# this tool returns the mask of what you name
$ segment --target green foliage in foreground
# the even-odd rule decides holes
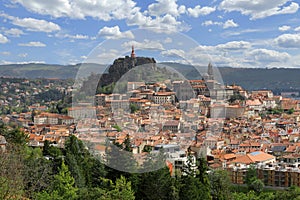
[[[109,168],[103,165],[100,159],[93,156],[86,149],[82,142],[73,136],[69,137],[66,142],[64,149],[59,149],[46,142],[43,149],[26,147],[27,136],[18,129],[14,129],[1,126],[0,129],[1,134],[8,136],[9,143],[5,152],[0,151],[0,162],[1,166],[0,175],[0,198],[5,200],[12,199],[63,200],[79,200],[83,199],[88,200],[106,200],[113,199],[132,200],[136,199],[147,200],[157,199],[184,200],[250,200],[277,200],[281,199],[294,200],[300,200],[300,188],[294,186],[287,189],[278,191],[269,189],[264,189],[263,183],[256,177],[255,168],[250,168],[247,174],[246,179],[247,186],[232,186],[226,171],[218,170],[213,170],[207,173],[208,168],[205,159],[199,159],[196,165],[189,164],[184,168],[182,172],[176,172],[175,176],[171,176],[168,168],[166,167],[154,171],[138,174],[123,172]],[[145,165],[150,167],[161,166],[164,162],[160,163],[150,158],[145,161]],[[126,144],[122,144],[121,147],[126,148]],[[116,158],[112,157],[108,159],[114,160]],[[134,164],[129,161],[128,165]],[[11,133],[10,137],[7,133]]]

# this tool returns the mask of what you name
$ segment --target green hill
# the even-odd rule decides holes
[[[278,91],[285,90],[300,90],[300,69],[282,68],[273,68],[269,69],[263,68],[242,68],[220,67],[218,69],[223,80],[224,84],[232,84],[234,83],[240,85],[248,90],[265,89],[269,89]],[[44,64],[20,64],[0,65],[0,76],[2,76],[32,78],[56,78],[63,79],[74,78],[79,75],[85,77],[89,75],[93,72],[96,73],[103,72],[107,66],[87,63],[89,64],[64,65]],[[201,78],[199,72],[189,65],[174,63],[161,63],[179,72],[187,78],[190,79],[197,79]],[[201,74],[206,72],[206,66],[200,68]],[[77,73],[80,68],[79,74]]]

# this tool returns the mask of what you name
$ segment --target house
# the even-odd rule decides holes
[[[280,102],[279,104],[281,108],[281,109],[286,110],[288,110],[292,109],[297,110],[298,108],[298,100],[296,100],[288,98],[283,98]]]
[[[175,93],[176,91],[176,96],[179,101],[185,101],[194,98],[195,94],[193,89],[188,81],[174,81],[172,82]]]
[[[211,105],[211,109],[210,110],[211,114],[211,118],[237,118],[243,116],[244,112],[245,112],[245,108],[239,105],[235,105],[219,104],[213,104],[215,105]]]
[[[235,159],[230,163],[235,165],[239,164],[241,164],[248,165],[258,163],[264,164],[269,163],[275,163],[276,161],[275,156],[271,155],[272,154],[265,153],[261,151],[255,151],[242,156],[240,156]]]
[[[264,109],[265,108],[275,108],[277,106],[276,102],[274,98],[266,98],[268,99],[263,99],[262,101]]]
[[[177,133],[180,129],[180,124],[179,120],[168,120],[170,121],[166,121],[163,125],[163,131],[169,130],[173,132],[173,133]]]
[[[172,104],[175,103],[175,92],[158,92],[154,93],[153,97],[152,97],[155,104],[159,104],[172,103]]]
[[[272,144],[271,147],[271,153],[275,156],[282,156],[286,150],[287,149],[287,145],[283,144],[279,144],[281,143],[277,144]]]
[[[252,91],[251,94],[253,98],[255,96],[256,97],[258,96],[266,98],[273,98],[273,96],[274,96],[272,91],[270,90],[259,90],[255,91]]]
[[[91,106],[80,106],[76,107],[72,107],[68,109],[68,116],[69,116],[73,117],[75,121],[76,121],[87,118],[96,118],[96,108]]]
[[[34,116],[34,123],[35,125],[46,124],[54,124],[52,125],[63,124],[69,125],[73,123],[74,123],[74,118],[69,116],[62,115],[53,113],[47,113],[45,112],[38,115]]]
[[[214,137],[210,136],[212,137],[207,137],[204,141],[204,146],[206,146],[212,149],[219,149],[224,146],[224,140],[220,139],[216,137]]]
[[[257,112],[261,111],[263,107],[263,105],[261,101],[262,100],[256,99],[252,99],[254,100],[248,99],[250,100],[246,100],[246,107],[247,107],[251,110],[253,110]]]

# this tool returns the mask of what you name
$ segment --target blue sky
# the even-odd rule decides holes
[[[193,63],[208,59],[218,66],[245,67],[300,67],[300,13],[298,0],[257,0],[253,1],[239,0],[159,0],[153,1],[115,0],[111,1],[99,0],[2,0],[0,7],[0,64],[39,62],[53,64],[71,64],[83,62],[92,55],[104,63],[108,63],[115,58],[128,53],[132,44],[136,46],[137,55],[148,56],[152,53],[155,58],[160,61],[172,61]],[[150,29],[148,33],[140,32],[135,29]],[[179,33],[187,37],[176,37]],[[147,52],[151,48],[151,53]]]

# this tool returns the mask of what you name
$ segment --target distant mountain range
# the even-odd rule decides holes
[[[269,69],[263,68],[242,68],[220,67],[218,69],[223,80],[224,84],[232,84],[234,83],[240,85],[248,90],[267,89],[279,91],[283,90],[288,91],[300,90],[300,69],[282,68],[273,68]],[[18,64],[0,65],[0,76],[2,76],[32,78],[57,78],[62,79],[75,78],[76,76],[85,77],[93,72],[96,73],[103,72],[107,66],[88,63],[90,64],[63,65],[47,64]],[[198,71],[193,66],[175,63],[160,63],[174,69],[183,75],[188,79],[196,79],[201,78]],[[200,71],[204,73],[207,67],[203,67]]]

